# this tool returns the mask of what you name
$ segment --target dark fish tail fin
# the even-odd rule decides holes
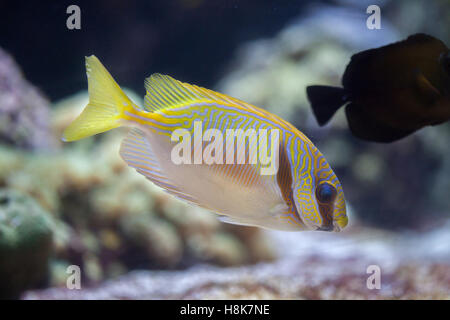
[[[338,109],[344,105],[347,101],[346,94],[346,90],[342,88],[335,87],[329,86],[323,86],[315,85],[313,86],[309,86],[306,88],[307,94],[308,99],[310,103],[315,116],[318,122],[321,126],[327,123]]]

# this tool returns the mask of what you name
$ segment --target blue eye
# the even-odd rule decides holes
[[[327,183],[323,183],[318,186],[316,190],[316,196],[317,200],[321,203],[329,203],[333,201],[337,193],[335,187]]]

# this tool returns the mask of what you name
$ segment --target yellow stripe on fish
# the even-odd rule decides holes
[[[146,94],[144,108],[139,107],[128,98],[96,57],[91,55],[86,60],[90,101],[79,117],[63,133],[63,141],[73,141],[122,126],[133,128],[121,144],[120,154],[127,163],[155,184],[180,199],[208,209],[220,215],[225,222],[283,230],[316,230],[339,231],[347,225],[345,201],[340,182],[321,153],[306,136],[285,120],[267,111],[224,94],[178,81],[166,75],[154,74],[145,81]],[[267,169],[272,165],[276,167],[273,172]],[[222,144],[221,137],[225,137],[226,143]],[[174,160],[175,156],[185,160]],[[272,160],[265,156],[270,155]]]

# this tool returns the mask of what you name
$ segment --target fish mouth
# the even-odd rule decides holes
[[[327,225],[325,226],[318,227],[317,226],[316,231],[325,231],[330,232],[334,230],[335,228],[331,225]]]
[[[345,217],[333,221],[332,227],[332,231],[337,232],[339,232],[347,226],[348,222],[348,218],[346,217]]]
[[[335,232],[339,232],[341,231],[343,227],[342,227],[337,223],[339,222],[334,221],[333,224],[334,229],[332,230]]]
[[[347,219],[342,219],[346,221],[338,220],[336,220],[331,224],[321,226],[316,228],[315,230],[317,231],[336,232],[340,232],[347,224]]]
[[[346,227],[348,223],[348,217],[346,216],[342,217],[338,217],[340,218],[334,220],[333,223],[334,227],[336,228],[338,232]]]

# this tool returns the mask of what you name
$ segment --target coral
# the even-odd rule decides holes
[[[150,262],[159,267],[172,267],[180,262],[182,257],[183,247],[182,239],[179,236],[175,227],[167,221],[159,218],[152,217],[148,215],[137,214],[122,218],[121,227],[125,236],[131,240],[131,243],[141,248],[146,254]]]
[[[48,273],[48,263],[52,250],[53,241],[52,236],[55,225],[53,220],[49,213],[44,210],[30,197],[9,189],[0,189],[0,299],[6,299],[18,298],[22,291],[45,283]]]
[[[36,88],[25,80],[23,75],[18,66],[10,56],[0,48],[0,141],[6,143],[14,145],[18,147],[30,149],[51,149],[55,147],[55,140],[50,131],[49,125],[50,103]]]

